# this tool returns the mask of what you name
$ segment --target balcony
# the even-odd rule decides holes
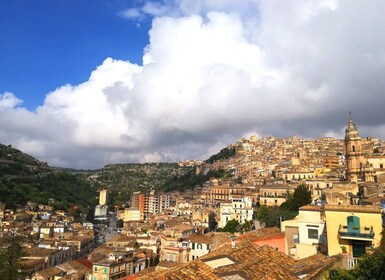
[[[339,234],[341,239],[357,240],[368,241],[372,241],[374,238],[375,233],[374,235],[373,227],[354,227],[351,229],[348,228],[348,226],[340,225],[339,230]]]
[[[349,257],[347,258],[346,259],[346,269],[348,269],[349,270],[354,268],[354,267],[358,262],[358,258]]]

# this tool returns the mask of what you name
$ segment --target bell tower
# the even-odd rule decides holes
[[[346,180],[357,182],[362,176],[362,170],[364,162],[364,158],[362,152],[362,147],[361,138],[355,124],[352,119],[351,112],[349,112],[349,119],[347,128],[345,131],[345,137],[346,159]]]

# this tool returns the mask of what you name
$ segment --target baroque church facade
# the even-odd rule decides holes
[[[364,153],[363,148],[363,144],[364,140],[360,136],[359,132],[355,124],[352,119],[351,113],[349,113],[349,119],[347,127],[345,131],[346,167],[346,180],[353,182],[359,182],[357,181],[380,183],[381,181],[385,181],[385,156],[381,154],[376,154],[373,152],[367,153],[369,152]]]

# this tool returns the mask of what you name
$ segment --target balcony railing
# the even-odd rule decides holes
[[[348,257],[346,259],[346,268],[349,269],[353,269],[356,264],[357,264],[358,260],[358,258]]]
[[[373,240],[375,235],[373,229],[373,227],[361,227],[357,228],[353,227],[353,229],[348,229],[348,226],[340,225],[339,230],[340,238],[345,239],[350,239],[369,240]]]

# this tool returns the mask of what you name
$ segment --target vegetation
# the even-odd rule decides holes
[[[92,171],[53,168],[14,148],[0,144],[0,193],[1,201],[6,203],[6,208],[14,208],[25,205],[29,201],[46,204],[50,201],[55,209],[65,210],[75,215],[82,213],[87,214],[89,220],[92,220],[93,210],[97,202],[98,190],[104,188],[109,189],[111,206],[128,202],[132,193],[139,190],[145,192],[153,189],[157,191],[169,191],[190,189],[205,182],[212,177],[221,178],[232,177],[229,172],[222,170],[211,170],[204,174],[195,174],[195,167],[181,167],[175,163],[116,164],[106,166],[100,170]]]
[[[220,232],[232,232],[230,233],[239,232],[243,232],[252,230],[254,226],[254,222],[252,220],[250,221],[246,221],[245,223],[241,224],[237,221],[234,219],[227,222],[224,228],[217,228],[217,231]]]
[[[213,155],[208,159],[204,162],[209,163],[213,163],[218,160],[230,158],[236,155],[236,148],[224,148],[218,153]]]
[[[128,164],[114,164],[105,166],[103,169],[93,172],[89,177],[96,189],[101,188],[107,188],[110,192],[110,203],[117,205],[129,201],[131,194],[135,191],[147,192],[153,189],[157,191],[164,191],[167,186],[167,182],[171,180],[175,177],[179,177],[189,172],[192,172],[193,168],[189,167],[180,167],[175,163],[153,163],[137,164],[132,163]]]
[[[123,228],[124,224],[124,221],[121,219],[120,219],[116,221],[116,227],[119,228]]]
[[[163,185],[162,189],[165,191],[180,191],[188,189],[192,189],[193,187],[202,185],[211,178],[228,178],[232,176],[231,173],[222,169],[217,170],[211,170],[204,174],[195,174],[195,170],[191,170],[187,173],[181,176],[175,176],[169,180]]]
[[[89,218],[92,218],[93,208],[97,202],[97,192],[88,181],[85,174],[75,174],[68,172],[54,169],[28,155],[25,154],[14,148],[0,144],[0,200],[5,203],[7,208],[15,208],[18,206],[23,206],[29,201],[44,204],[50,204],[56,209],[65,210],[76,216],[81,213],[87,214]]]
[[[224,228],[218,228],[217,231],[222,232],[229,232],[233,233],[239,231],[239,222],[234,219],[227,222]]]
[[[293,219],[298,213],[298,209],[302,206],[307,205],[311,203],[311,193],[306,185],[300,184],[295,190],[293,194],[287,193],[287,201],[280,206],[268,207],[264,205],[261,205],[257,213],[257,217],[259,221],[265,225],[265,227],[280,227],[280,220],[286,220]]]
[[[24,255],[22,250],[22,246],[23,238],[12,233],[0,237],[0,271],[1,279],[10,280],[19,279],[23,278],[22,271],[21,257]]]

